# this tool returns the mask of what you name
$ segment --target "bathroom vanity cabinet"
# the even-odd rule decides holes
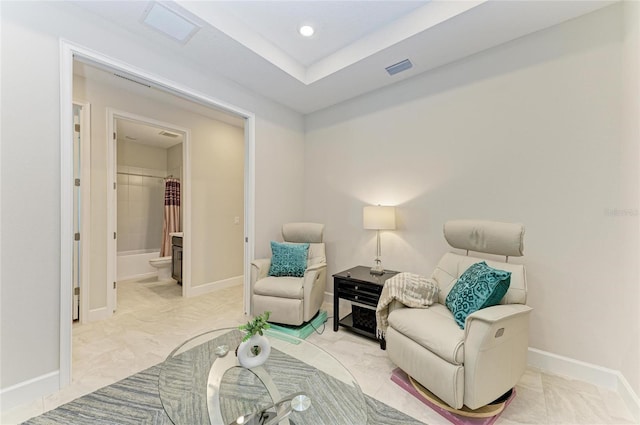
[[[172,278],[176,280],[178,284],[182,285],[182,265],[183,243],[183,238],[179,236],[172,236]]]

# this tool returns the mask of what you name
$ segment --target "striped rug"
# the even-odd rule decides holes
[[[48,425],[59,424],[82,425],[139,425],[143,424],[164,425],[172,424],[163,407],[159,392],[158,384],[163,365],[157,365],[150,368],[24,422],[29,425]],[[295,375],[312,385],[323,386],[323,391],[316,397],[330,397],[333,392],[343,391],[342,384],[320,371],[285,354],[272,350],[273,359],[295,371]],[[422,423],[387,405],[365,394],[367,424],[376,425],[423,425]],[[318,425],[364,425],[364,415],[355,422],[346,407],[334,402],[323,403],[322,400],[315,400],[325,408],[315,410],[320,413],[311,422]],[[228,375],[230,380],[247,379],[240,393],[228,389],[221,397],[221,404],[242,405],[243,398],[250,409],[241,413],[249,413],[256,405],[250,401],[260,399],[259,391],[264,391],[258,383],[250,381],[252,375],[246,372],[244,377]],[[205,406],[193,410],[202,413],[193,418],[188,425],[209,425]],[[246,395],[255,391],[257,398]],[[203,344],[202,350],[210,350]],[[291,389],[283,388],[283,394]],[[316,386],[313,390],[318,393]]]

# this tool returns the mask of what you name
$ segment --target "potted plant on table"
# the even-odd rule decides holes
[[[257,316],[252,320],[243,325],[239,326],[239,329],[245,331],[246,333],[236,351],[236,355],[241,366],[248,368],[256,367],[262,365],[268,358],[271,349],[269,341],[264,335],[264,331],[270,327],[268,321],[271,311],[267,311],[262,314]]]

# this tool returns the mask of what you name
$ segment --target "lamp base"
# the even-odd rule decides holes
[[[385,273],[384,268],[380,265],[382,264],[378,263],[370,269],[370,274],[375,275],[382,275]]]

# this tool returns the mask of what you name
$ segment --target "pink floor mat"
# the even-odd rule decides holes
[[[391,374],[391,380],[445,418],[456,425],[493,425],[500,415],[508,406],[515,396],[516,392],[514,387],[511,394],[504,403],[504,407],[500,412],[493,416],[480,418],[460,415],[449,411],[439,406],[423,396],[413,385],[410,381],[406,373],[397,367]]]

